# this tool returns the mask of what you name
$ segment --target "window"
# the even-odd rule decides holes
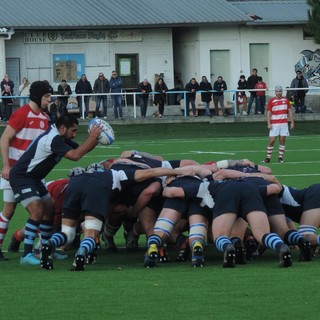
[[[84,54],[53,54],[53,78],[54,82],[60,83],[63,78],[69,82],[76,82],[81,76],[81,74],[85,73],[84,58]]]

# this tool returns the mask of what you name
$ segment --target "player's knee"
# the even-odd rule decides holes
[[[102,228],[102,221],[101,221],[97,219],[92,219],[88,220],[85,220],[83,226],[85,230],[94,230],[100,232]]]

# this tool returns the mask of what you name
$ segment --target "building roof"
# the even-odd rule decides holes
[[[308,9],[310,9],[305,0],[273,0],[265,1],[232,1],[228,2],[252,19],[248,24],[305,24],[308,20]]]
[[[38,2],[31,0],[11,0],[4,10],[0,10],[0,27],[9,27],[18,30],[43,29],[47,30],[54,29],[71,29],[126,28],[149,27],[196,26],[207,24],[211,25],[232,24],[304,24],[308,21],[307,12],[308,8],[306,0],[251,1],[213,0],[98,0],[53,0],[42,0]]]
[[[231,4],[224,0],[142,0],[76,0],[43,0],[36,2],[33,0],[12,0],[5,10],[0,10],[0,26],[11,27],[15,29],[31,29],[84,28],[96,28],[143,27],[186,25],[191,25],[225,23],[247,23],[248,17]]]

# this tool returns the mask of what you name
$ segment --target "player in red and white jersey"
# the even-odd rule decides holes
[[[288,99],[282,96],[283,90],[281,86],[275,86],[275,92],[276,96],[270,99],[268,103],[267,110],[267,121],[269,132],[269,141],[267,149],[267,156],[263,163],[269,163],[271,158],[274,147],[275,140],[279,136],[278,160],[281,164],[283,161],[283,156],[285,149],[285,142],[286,136],[290,136],[289,132],[288,119],[290,122],[290,129],[294,129],[294,121],[291,106]]]
[[[12,167],[18,160],[28,147],[33,140],[45,131],[48,127],[48,118],[42,110],[47,107],[51,101],[51,89],[48,83],[41,81],[32,82],[30,89],[30,99],[29,103],[21,107],[12,114],[4,131],[0,140],[2,159],[2,166],[1,189],[3,189],[3,200],[4,204],[2,212],[0,212],[0,261],[8,260],[3,255],[1,249],[8,227],[9,222],[13,215],[16,207],[16,202],[8,180],[9,180],[9,174]]]

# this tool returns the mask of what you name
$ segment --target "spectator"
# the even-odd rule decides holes
[[[241,91],[237,93],[237,104],[236,102],[237,108],[237,113],[240,114],[240,110],[239,106],[242,104],[243,105],[242,110],[242,115],[247,115],[247,98],[246,93],[245,91]],[[244,90],[248,88],[247,80],[246,79],[245,75],[241,75],[239,80],[237,89],[240,90]]]
[[[144,81],[138,84],[138,91],[144,93],[140,95],[139,94],[140,101],[141,115],[144,119],[146,116],[148,104],[149,94],[152,90],[151,84],[149,83],[147,79],[144,79]]]
[[[295,108],[295,113],[305,113],[306,109],[305,104],[305,97],[308,90],[293,90],[291,94],[293,95],[294,102]],[[297,69],[296,73],[296,77],[292,80],[291,84],[291,88],[300,88],[298,89],[304,88],[308,88],[308,84],[307,82],[302,75],[301,71]]]
[[[228,115],[228,111],[225,109],[224,102],[224,91],[227,90],[227,85],[222,76],[218,76],[217,80],[214,83],[213,90],[216,92],[213,92],[213,98],[215,109],[215,115],[218,116],[219,114],[219,103],[221,108],[221,109],[223,112],[223,114],[227,116]]]
[[[123,119],[122,106],[122,94],[121,96],[122,91],[122,87],[123,83],[122,79],[118,75],[116,71],[112,71],[112,75],[109,82],[111,91],[111,93],[119,93],[121,94],[111,96],[113,104],[114,110],[114,114],[115,118],[118,118]]]
[[[109,81],[105,78],[103,73],[101,72],[100,72],[97,79],[95,81],[93,89],[95,93],[103,93],[103,95],[97,95],[96,98],[96,107],[95,116],[98,117],[102,117],[106,120],[108,118],[107,113],[107,108],[108,98],[107,93],[109,93],[110,89]],[[101,101],[102,101],[103,107],[103,111],[102,116],[100,112]]]
[[[154,104],[159,107],[158,108],[159,116],[160,118],[163,117],[164,109],[164,105],[166,102],[166,93],[168,90],[168,88],[166,84],[163,79],[164,78],[159,78],[155,85],[154,90],[154,91],[158,93],[154,95]],[[154,113],[153,116],[154,118],[156,115],[156,113]]]
[[[81,94],[89,94],[92,93],[92,87],[85,74],[82,74],[81,78],[77,83],[75,88],[75,92],[76,94],[80,94],[80,96],[77,96],[78,105],[79,107],[81,120],[83,116],[85,120],[86,119],[88,119],[89,109],[90,97],[89,95],[85,95],[84,98],[84,103],[85,107],[84,116],[83,113],[82,98]]]
[[[252,72],[251,76],[249,76],[247,81],[248,89],[254,89],[258,81],[258,77],[257,72],[258,72],[256,68],[254,68],[253,70],[252,68]],[[248,108],[247,112],[249,116],[252,106],[253,102],[255,102],[255,112],[257,115],[257,105],[256,92],[254,91],[250,91],[250,96],[248,104]]]
[[[279,135],[279,141],[278,162],[283,163],[283,156],[285,149],[285,142],[286,136],[289,136],[288,117],[291,123],[289,128],[294,129],[294,123],[293,114],[291,109],[291,105],[288,99],[282,96],[282,92],[283,90],[281,86],[275,86],[275,97],[271,98],[268,103],[267,110],[267,121],[269,132],[269,142],[267,148],[267,158],[262,162],[266,163],[270,163],[275,141]]]
[[[186,84],[185,89],[185,90],[189,92],[186,95],[186,116],[189,116],[189,106],[191,102],[192,112],[194,117],[198,116],[197,115],[197,112],[195,104],[196,94],[196,93],[199,89],[199,85],[195,78],[193,78]]]
[[[21,85],[19,87],[19,96],[21,96],[20,101],[20,107],[26,104],[27,103],[30,92],[30,84],[27,78],[25,77],[23,77],[21,83]]]
[[[4,78],[3,79],[0,84],[1,91],[1,96],[13,96],[14,90],[14,84],[12,80],[11,81],[8,74],[5,74]],[[5,98],[3,99],[4,109],[1,113],[2,113],[1,116],[2,117],[4,121],[8,120],[11,115],[12,111],[12,105],[13,101],[12,98]]]
[[[255,90],[256,89],[260,91],[256,91],[256,101],[257,113],[260,114],[264,114],[265,108],[266,97],[266,93],[265,90],[267,89],[267,85],[266,84],[263,80],[261,76],[258,76],[258,82],[255,86]]]
[[[64,78],[58,86],[57,90],[57,94],[62,96],[64,97],[59,97],[60,103],[58,110],[58,111],[60,114],[60,116],[67,114],[68,112],[67,106],[69,97],[72,93],[71,87],[70,86]]]
[[[201,81],[199,86],[199,90],[203,91],[207,91],[205,92],[201,92],[201,99],[205,106],[205,112],[206,116],[212,117],[212,115],[210,109],[210,102],[212,99],[212,94],[211,89],[212,91],[212,86],[210,82],[208,80],[206,76],[202,76],[202,81]]]

